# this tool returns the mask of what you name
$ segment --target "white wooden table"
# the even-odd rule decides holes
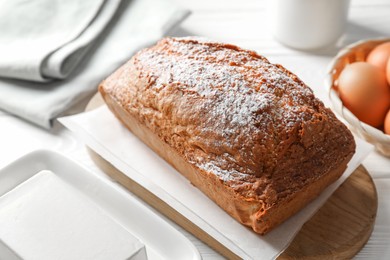
[[[193,11],[192,15],[180,26],[170,33],[170,35],[179,36],[197,35],[235,44],[245,48],[252,49],[265,56],[272,62],[280,63],[295,73],[312,88],[321,99],[329,105],[323,82],[326,68],[332,58],[337,52],[338,48],[331,48],[318,52],[305,53],[289,49],[280,44],[273,39],[268,29],[269,25],[265,0],[247,0],[243,1],[231,0],[173,0]],[[21,156],[33,150],[45,148],[59,151],[71,157],[90,168],[98,174],[103,174],[93,163],[86,152],[85,147],[67,130],[57,123],[50,132],[37,127],[6,113],[0,111],[0,169],[4,166]],[[378,189],[379,199],[379,206],[377,219],[373,235],[367,244],[357,257],[363,259],[390,259],[390,159],[384,157],[373,151],[363,163],[374,179]],[[390,0],[352,0],[348,27],[341,46],[361,39],[390,36]],[[181,231],[186,234],[197,247],[201,253],[204,259],[221,259],[220,255],[198,240],[180,228],[176,226]]]

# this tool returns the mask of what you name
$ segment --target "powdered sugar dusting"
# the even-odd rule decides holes
[[[218,176],[222,181],[227,182],[234,180],[242,180],[246,178],[248,174],[245,174],[236,170],[232,169],[227,169],[229,170],[222,169],[214,164],[212,161],[201,164],[198,164],[198,167],[202,170],[212,173]]]
[[[180,132],[175,128],[170,136],[181,136],[173,138],[166,136],[165,141],[178,150],[190,161],[199,168],[214,173],[225,181],[233,178],[243,178],[247,174],[255,174],[259,171],[271,171],[275,163],[275,155],[268,152],[286,130],[291,129],[311,117],[306,105],[315,101],[312,91],[297,78],[279,67],[270,63],[264,58],[251,52],[238,49],[233,46],[204,43],[191,39],[174,40],[169,38],[165,44],[152,49],[148,49],[137,55],[137,64],[142,67],[142,71],[148,71],[148,77],[155,79],[150,86],[151,96],[137,98],[146,103],[154,102],[156,107],[166,108],[173,101],[177,105],[167,114],[153,110],[153,113],[158,113],[149,127],[160,127],[168,122],[172,125],[181,125]],[[178,100],[172,100],[172,96],[166,93],[174,92]]]

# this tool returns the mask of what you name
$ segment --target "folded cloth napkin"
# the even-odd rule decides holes
[[[103,30],[112,18],[120,3],[120,0],[112,0],[108,1],[100,0],[69,0],[65,1],[37,0],[32,1],[18,0],[11,1],[3,0],[0,3],[0,76],[37,81],[45,81],[55,78],[65,78],[76,66],[91,45],[93,41]]]
[[[82,0],[57,1],[47,0],[24,1],[20,0],[11,1],[0,0],[0,108],[48,129],[51,125],[51,121],[75,104],[95,91],[99,82],[115,69],[127,60],[136,51],[143,47],[156,41],[186,17],[190,13],[172,3],[165,0]],[[39,82],[57,78],[64,78],[70,74],[65,80],[52,80],[48,82]],[[30,79],[37,82],[25,81]]]

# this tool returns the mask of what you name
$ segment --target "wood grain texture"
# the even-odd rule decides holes
[[[378,205],[376,188],[372,179],[366,170],[363,166],[359,166],[352,174],[334,193],[320,209],[302,228],[289,246],[279,257],[279,259],[310,259],[314,258],[331,259],[347,259],[352,257],[362,248],[369,238],[373,229]],[[173,221],[217,251],[226,258],[231,259],[239,259],[236,255],[216,240],[157,197],[151,192],[138,184],[117,169],[93,151],[89,150],[92,159],[105,173],[160,212]],[[86,110],[90,110],[101,105],[103,101],[98,93],[89,103]]]

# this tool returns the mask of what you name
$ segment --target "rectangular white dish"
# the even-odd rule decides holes
[[[86,169],[69,159],[57,153],[51,151],[41,150],[29,154],[19,159],[0,171],[0,207],[7,204],[1,202],[20,193],[15,192],[31,180],[38,181],[46,179],[39,175],[44,171],[49,171],[56,176],[50,176],[50,181],[54,177],[69,186],[71,190],[75,190],[75,193],[80,193],[91,203],[97,207],[123,228],[145,244],[146,251],[149,259],[200,259],[199,253],[190,241],[161,218],[135,198],[108,181],[90,172]],[[19,259],[17,251],[2,241],[0,233],[0,259]],[[85,241],[74,241],[74,243],[89,243]],[[4,210],[0,209],[0,214],[4,214]],[[13,234],[11,229],[11,239]],[[8,240],[10,236],[8,233]]]
[[[145,246],[127,230],[113,219],[95,203],[64,181],[55,172],[44,170],[39,172],[7,193],[0,197],[0,238],[20,259],[74,259],[95,260],[118,259],[147,260]]]

